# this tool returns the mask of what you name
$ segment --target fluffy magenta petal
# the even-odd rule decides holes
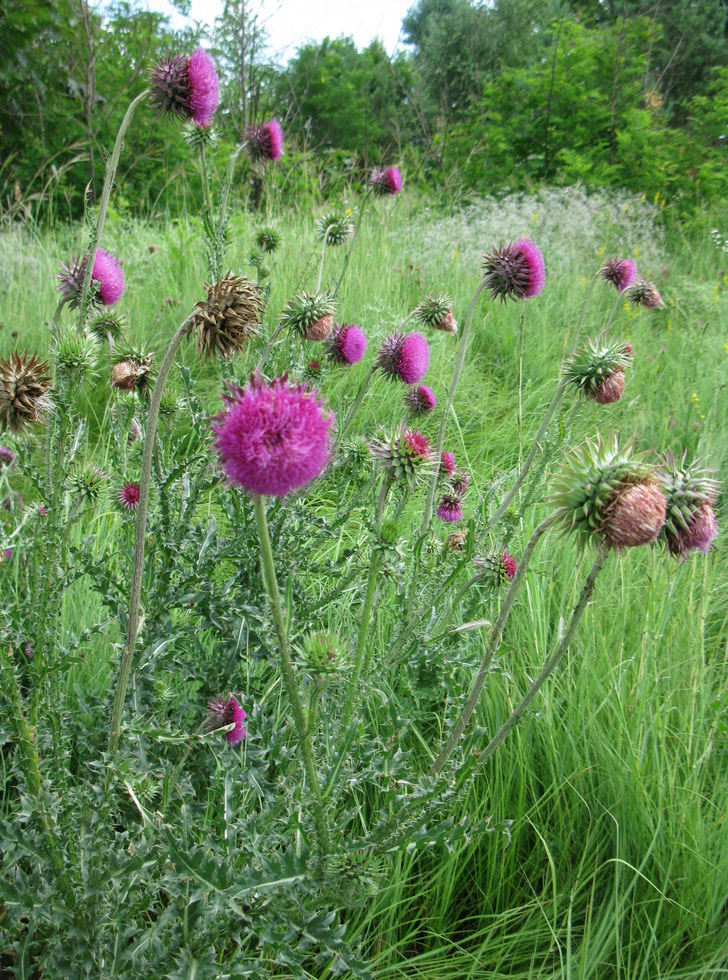
[[[114,304],[122,297],[125,287],[125,282],[122,270],[116,259],[102,248],[98,248],[95,255],[92,277],[93,280],[99,282],[98,298],[103,305],[109,306]]]
[[[189,106],[194,123],[200,126],[209,126],[213,118],[219,103],[219,82],[213,59],[204,49],[199,48],[190,56],[188,66],[188,76],[190,88]]]
[[[516,242],[513,247],[523,255],[527,263],[529,271],[529,282],[525,294],[525,298],[537,297],[542,292],[545,284],[545,263],[541,252],[537,245],[529,238],[525,238]]]
[[[396,367],[397,374],[404,383],[410,385],[417,383],[425,376],[429,367],[429,347],[426,339],[421,333],[413,333],[406,336],[402,341],[399,349]]]

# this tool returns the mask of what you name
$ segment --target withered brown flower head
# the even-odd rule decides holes
[[[21,354],[11,353],[7,359],[0,359],[0,433],[9,430],[14,433],[23,433],[30,424],[42,422],[45,414],[53,406],[49,394],[50,386],[49,363],[39,361],[37,355],[30,356],[25,352]]]
[[[227,357],[238,353],[252,336],[258,332],[264,304],[260,288],[256,283],[244,276],[234,276],[230,273],[213,284],[205,284],[207,299],[198,303],[193,327],[196,333],[197,343],[200,354],[209,358],[215,356]]]

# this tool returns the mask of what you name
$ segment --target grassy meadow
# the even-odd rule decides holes
[[[610,556],[567,658],[489,764],[452,783],[448,810],[454,826],[467,816],[468,828],[446,845],[386,849],[365,857],[352,879],[364,902],[334,902],[352,944],[377,978],[575,978],[647,980],[728,976],[728,557],[722,536],[711,552],[677,564],[656,547]],[[477,202],[462,212],[442,214],[414,195],[374,203],[365,216],[338,302],[337,321],[361,326],[370,342],[365,360],[352,368],[325,365],[319,389],[337,416],[345,412],[379,344],[428,292],[447,292],[461,327],[486,248],[529,234],[544,252],[548,277],[543,296],[528,303],[500,305],[482,296],[445,443],[471,475],[462,528],[471,527],[478,552],[501,543],[479,538],[490,511],[517,472],[553,391],[593,276],[607,255],[631,255],[667,302],[664,311],[633,308],[601,280],[594,285],[582,336],[598,336],[617,301],[612,337],[630,342],[635,352],[622,401],[604,407],[568,394],[558,423],[551,426],[538,479],[527,482],[507,529],[507,547],[517,558],[545,510],[549,479],[567,446],[613,429],[651,452],[697,455],[725,482],[728,475],[728,257],[715,246],[707,216],[684,228],[661,220],[660,201],[568,188]],[[185,740],[204,716],[204,672],[244,696],[250,730],[241,752],[196,745],[188,763],[196,774],[183,836],[189,849],[242,833],[235,820],[258,805],[251,769],[264,769],[263,720],[281,715],[281,686],[242,628],[238,638],[201,627],[193,648],[168,637],[174,655],[128,711],[140,718],[165,717],[180,739],[166,742],[130,721],[129,737],[147,764],[126,774],[145,813],[163,809],[155,781],[181,759]],[[373,667],[363,692],[362,723],[376,745],[397,730],[413,785],[427,770],[466,695],[488,633],[483,627],[438,639],[435,579],[423,581],[425,608],[430,588],[432,609],[400,669],[386,669],[407,600],[409,574],[395,569],[381,583],[369,643]],[[312,525],[305,551],[276,552],[279,579],[307,597],[310,621],[292,623],[293,648],[308,625],[355,637],[367,560],[366,516],[373,510],[376,487],[369,471],[347,483],[324,476],[307,490],[300,508]],[[561,636],[592,560],[569,539],[548,535],[530,565],[462,751],[474,756],[509,714]],[[201,297],[206,264],[199,220],[138,222],[110,213],[103,245],[124,259],[129,339],[153,349],[158,364],[173,332]],[[102,751],[123,632],[98,595],[81,577],[63,595],[60,643],[82,638],[56,684],[64,690],[68,740],[82,739],[75,779],[83,782],[95,747]],[[15,349],[46,352],[59,263],[83,246],[80,226],[14,230],[0,232],[0,357]],[[236,273],[255,274],[249,262],[253,234],[264,223],[279,229],[283,243],[272,264],[264,334],[272,332],[284,303],[299,289],[314,287],[320,253],[310,213],[234,216],[227,262]],[[75,524],[73,545],[93,535],[92,554],[129,576],[134,522],[119,511],[112,492]],[[223,378],[244,383],[264,343],[265,335],[231,363],[200,362],[193,340],[183,346],[177,363],[188,370],[204,412],[218,412]],[[79,396],[90,432],[86,460],[105,469],[111,452],[111,416],[121,403],[108,386],[109,359],[102,351],[96,381]],[[334,955],[301,973],[279,960],[235,974],[218,945],[212,959],[188,942],[200,969],[185,973],[170,952],[170,976],[354,976]],[[401,387],[376,376],[349,435],[370,437],[404,418]],[[417,426],[434,441],[460,336],[428,331],[432,362],[425,382],[437,393],[438,409]],[[390,799],[386,778],[358,782],[353,771],[342,801],[362,824]],[[283,336],[267,370],[301,372],[318,348]],[[498,601],[474,591],[452,608],[452,625],[496,618]],[[191,524],[224,526],[230,517],[216,493],[202,495],[188,514]],[[418,532],[423,499],[421,490],[405,502],[403,539],[409,543]],[[130,837],[155,832],[127,798],[124,812]],[[432,548],[442,569],[458,559],[443,546],[449,528],[439,523]],[[21,603],[24,580],[18,564],[14,581],[5,577],[3,604]],[[323,285],[340,269],[343,250],[328,249]],[[280,757],[276,784],[282,794],[295,757]],[[1,802],[4,818],[13,812],[13,783],[7,776]],[[20,474],[11,484],[32,504],[33,484]],[[139,446],[128,447],[126,476],[139,468]],[[328,563],[342,575],[335,586],[320,572]],[[182,410],[173,425],[182,441],[188,424]],[[176,368],[169,384],[183,392]],[[224,851],[234,870],[237,851]]]

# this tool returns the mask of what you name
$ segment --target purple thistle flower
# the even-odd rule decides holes
[[[649,309],[660,307],[664,308],[665,304],[654,283],[641,279],[630,286],[629,298],[633,304],[642,306]]]
[[[139,505],[140,497],[140,485],[136,482],[125,482],[118,491],[117,498],[119,505],[124,509],[128,511],[135,511]]]
[[[545,285],[545,264],[540,250],[530,238],[525,238],[516,242],[501,246],[485,256],[483,267],[483,280],[493,297],[504,301],[508,298],[515,300],[522,300],[540,295]]]
[[[630,286],[636,278],[637,274],[637,267],[635,262],[631,258],[625,259],[615,259],[609,258],[599,271],[599,275],[607,282],[611,284],[621,293]]]
[[[243,723],[247,716],[245,711],[240,705],[232,693],[225,698],[212,697],[208,704],[208,715],[206,724],[207,730],[211,732],[223,727],[234,725],[232,729],[224,735],[229,746],[234,746],[247,736],[247,728]]]
[[[454,492],[461,497],[464,497],[468,488],[470,480],[470,475],[467,471],[461,470],[455,470],[450,476],[450,485]]]
[[[150,100],[160,114],[164,112],[192,122],[201,127],[209,127],[219,102],[219,83],[213,60],[205,50],[200,47],[190,57],[178,55],[153,64],[150,74]]]
[[[8,562],[12,560],[13,553],[13,549],[9,548],[7,548],[4,552],[4,557],[5,561],[9,561]]]
[[[517,563],[515,558],[506,551],[504,551],[501,557],[502,566],[505,573],[509,580],[512,580],[515,576],[517,569]]]
[[[461,496],[451,491],[448,491],[443,494],[436,512],[439,519],[447,523],[455,523],[461,520],[463,516]]]
[[[330,357],[338,364],[353,365],[362,360],[367,348],[367,340],[362,330],[357,325],[336,325],[328,340],[329,352]]]
[[[379,196],[393,196],[400,192],[402,187],[402,177],[400,171],[395,167],[388,168],[377,168],[372,171],[370,175],[370,184],[375,193]]]
[[[254,494],[281,497],[309,483],[323,472],[330,458],[329,431],[333,423],[333,417],[324,413],[324,405],[302,384],[290,384],[286,376],[266,382],[258,375],[252,377],[246,389],[230,385],[230,394],[222,395],[227,408],[215,419],[216,446],[229,480]]]
[[[441,471],[450,476],[455,470],[455,460],[454,453],[446,451],[441,453]]]
[[[414,333],[406,335],[395,333],[383,343],[377,355],[376,366],[389,376],[400,380],[409,385],[415,384],[426,375],[429,365],[429,347],[427,341],[421,333]]]
[[[114,305],[122,296],[125,288],[124,274],[117,260],[102,248],[98,248],[95,255],[92,277],[92,281],[97,284],[97,290],[93,300],[106,306]],[[72,308],[77,307],[80,301],[88,255],[79,260],[72,256],[70,263],[61,265],[61,272],[57,275],[59,291],[63,300]]]
[[[14,468],[15,461],[16,457],[12,450],[4,446],[0,446],[0,471],[6,467]]]
[[[709,553],[713,540],[718,536],[718,526],[712,506],[707,502],[697,510],[685,534],[683,539],[686,550],[699,550],[705,554]]]
[[[199,48],[190,56],[187,71],[190,87],[189,106],[192,120],[197,126],[209,127],[219,103],[219,82],[213,59],[204,49]]]
[[[428,414],[433,411],[437,403],[436,396],[430,388],[424,385],[421,385],[409,388],[404,397],[406,404],[410,411],[416,414]]]
[[[276,162],[281,158],[283,151],[283,134],[279,123],[275,118],[264,124],[255,124],[248,126],[243,136],[248,142],[249,153],[252,159],[261,159]]]

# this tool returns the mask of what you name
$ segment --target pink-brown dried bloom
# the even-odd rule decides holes
[[[664,308],[665,304],[654,283],[641,279],[629,288],[629,298],[633,304],[642,306],[649,309],[660,307]]]
[[[709,553],[712,543],[718,535],[718,526],[712,506],[706,503],[697,510],[684,536],[685,551],[698,550],[705,554]]]
[[[323,472],[330,458],[329,435],[333,420],[313,393],[303,384],[290,384],[286,376],[267,382],[258,375],[252,376],[246,388],[229,385],[230,394],[224,394],[225,409],[215,420],[216,446],[229,480],[254,494],[281,497],[309,483]]]
[[[589,395],[599,404],[608,404],[616,402],[620,400],[623,394],[625,386],[625,378],[622,371],[616,371],[601,382]]]
[[[606,541],[614,548],[636,547],[654,542],[660,534],[666,518],[666,499],[658,483],[649,481],[630,484],[621,489],[607,509],[603,531]]]
[[[247,736],[247,727],[243,724],[247,716],[245,711],[241,706],[233,694],[228,694],[227,698],[212,697],[208,703],[207,730],[211,732],[230,725],[235,726],[225,734],[226,740],[230,746],[234,746]]]

